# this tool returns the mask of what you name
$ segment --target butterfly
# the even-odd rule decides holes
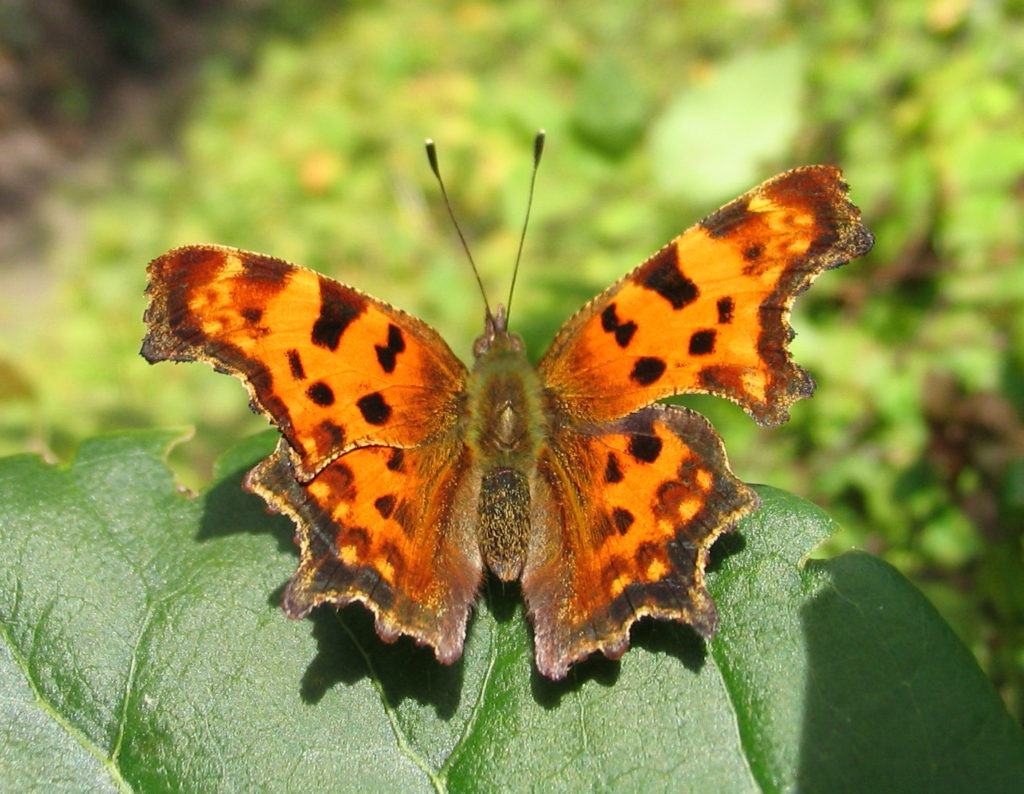
[[[388,643],[405,634],[450,665],[462,655],[469,615],[488,571],[504,582],[519,582],[533,629],[536,667],[547,678],[563,679],[574,663],[598,651],[615,660],[627,650],[631,625],[644,616],[685,623],[708,639],[718,620],[705,580],[711,545],[759,504],[755,492],[731,473],[722,441],[706,419],[689,409],[657,402],[674,394],[707,393],[733,400],[762,426],[785,422],[791,402],[811,394],[815,383],[787,352],[791,304],[818,274],[866,253],[873,244],[837,168],[823,164],[786,171],[712,213],[591,300],[566,322],[535,367],[530,364],[521,338],[509,330],[505,308],[488,311],[468,369],[433,328],[413,316],[330,278],[269,256],[216,245],[187,246],[167,252],[150,263],[143,356],[149,361],[202,361],[243,381],[252,403],[282,434],[275,451],[248,474],[243,485],[294,521],[301,560],[283,595],[286,614],[301,619],[318,605],[360,602],[374,614],[377,634]]]

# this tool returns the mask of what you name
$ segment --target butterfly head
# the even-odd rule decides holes
[[[474,356],[478,359],[488,354],[495,356],[503,352],[523,353],[526,348],[520,336],[508,332],[508,315],[506,306],[499,304],[494,313],[488,311],[485,315],[484,331],[475,341],[473,347]]]

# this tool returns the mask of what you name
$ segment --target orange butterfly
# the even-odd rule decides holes
[[[432,647],[439,661],[450,664],[461,657],[468,617],[487,568],[503,581],[519,581],[534,629],[536,666],[548,678],[562,679],[573,663],[597,651],[616,659],[628,648],[630,625],[643,616],[685,622],[708,638],[716,628],[716,610],[704,583],[712,543],[758,505],[755,492],[731,474],[721,440],[704,417],[684,408],[652,403],[674,394],[703,392],[734,400],[763,426],[784,422],[792,401],[812,394],[814,382],[788,355],[790,305],[818,274],[867,252],[874,242],[835,167],[815,166],[784,172],[716,211],[589,302],[564,325],[535,369],[528,363],[521,338],[509,332],[504,308],[488,314],[468,370],[433,328],[400,310],[321,275],[271,257],[221,246],[175,248],[150,263],[144,356],[148,361],[202,360],[241,379],[253,403],[283,434],[275,452],[250,472],[244,486],[295,521],[302,562],[284,592],[284,610],[299,619],[317,605],[361,602],[375,614],[378,635],[389,643],[403,634]]]

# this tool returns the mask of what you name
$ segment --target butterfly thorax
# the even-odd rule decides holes
[[[530,525],[530,482],[534,475],[538,453],[546,435],[545,413],[542,409],[542,389],[536,373],[527,360],[522,340],[504,329],[504,313],[499,310],[497,317],[488,321],[486,330],[474,347],[476,359],[467,384],[468,404],[466,436],[480,480],[478,507],[478,534],[483,558],[492,571],[505,582],[517,579],[522,571]]]

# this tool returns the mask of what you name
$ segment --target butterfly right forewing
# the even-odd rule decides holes
[[[628,275],[599,295],[565,324],[538,366],[544,381],[568,415],[593,422],[618,418],[660,399],[681,393],[710,393],[735,401],[761,424],[777,424],[787,419],[790,403],[813,392],[813,380],[790,359],[787,346],[793,334],[788,319],[793,300],[823,271],[843,264],[869,250],[874,238],[861,222],[859,210],[849,202],[840,171],[832,166],[809,166],[779,174],[690,228]]]

